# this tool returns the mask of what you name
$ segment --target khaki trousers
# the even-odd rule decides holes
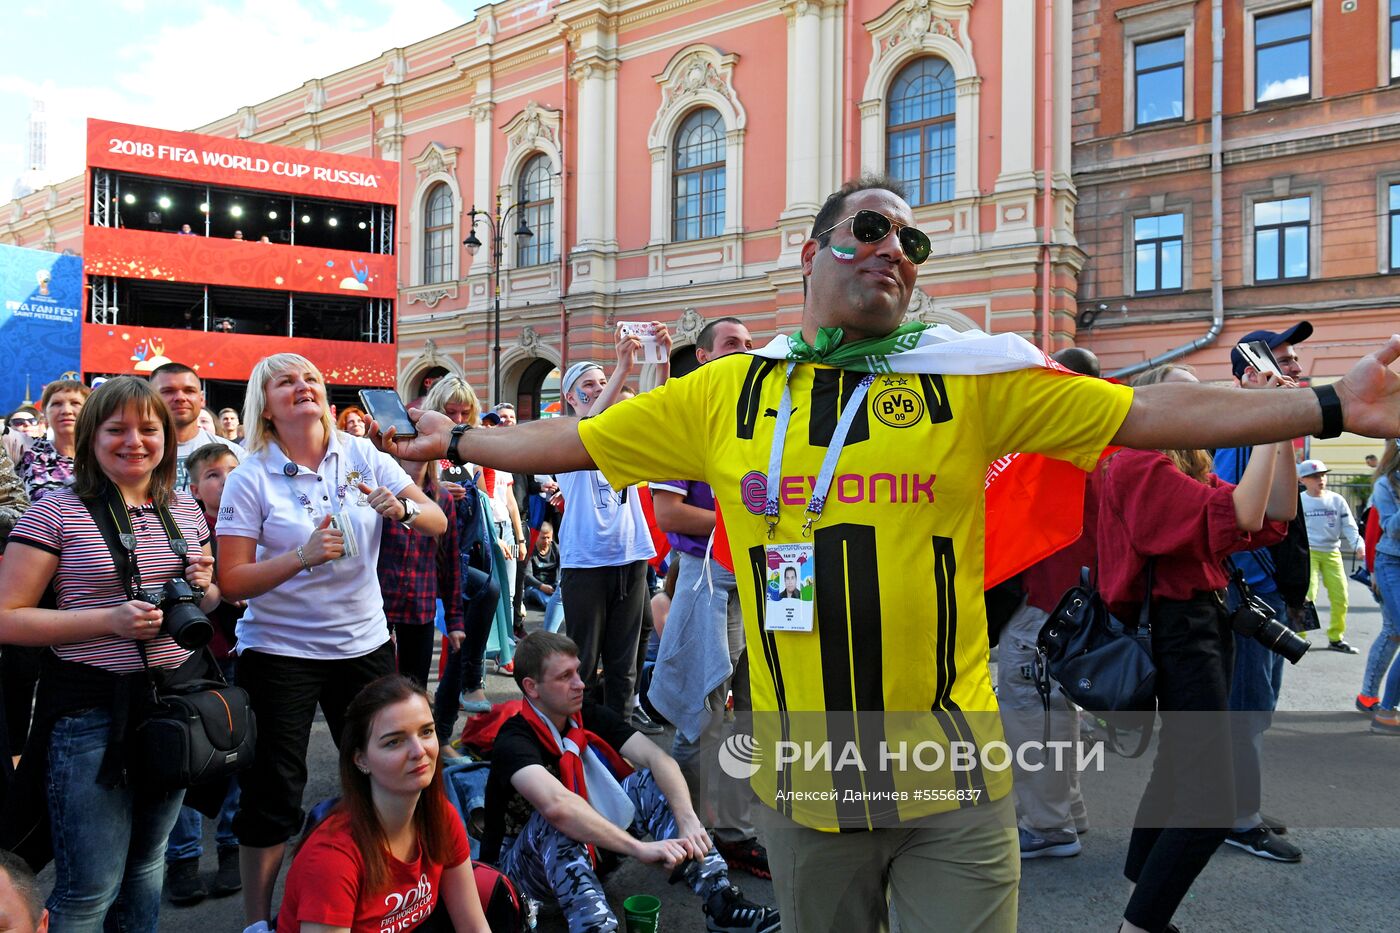
[[[1014,933],[1017,923],[1017,900],[1021,866],[1012,804],[1009,797],[989,804],[938,815],[908,826],[861,832],[823,832],[798,825],[767,806],[755,805],[756,821],[768,854],[784,929],[807,933],[888,932],[891,905],[898,915],[901,933],[931,933],[936,930],[969,933]]]

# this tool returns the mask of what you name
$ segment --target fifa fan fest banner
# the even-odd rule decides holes
[[[394,298],[396,293],[395,256],[250,241],[172,235],[167,233],[89,226],[84,233],[85,266],[88,275],[271,289],[281,291]]]
[[[45,384],[61,378],[75,378],[80,370],[80,338],[83,274],[81,257],[0,245],[0,345],[3,349],[4,365],[0,367],[0,415],[12,411],[27,399],[38,400]]]
[[[361,202],[396,204],[398,197],[398,163],[366,157],[345,155],[89,119],[87,162],[88,166],[209,184]]]
[[[303,337],[281,337],[85,323],[82,328],[83,368],[87,373],[118,374],[145,374],[172,360],[191,366],[202,379],[246,381],[257,361],[273,353],[286,352],[300,353],[318,366],[328,383],[359,386],[394,387],[398,370],[393,344],[334,341]]]

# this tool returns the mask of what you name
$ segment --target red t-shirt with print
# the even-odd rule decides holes
[[[433,912],[440,898],[440,881],[444,869],[456,867],[469,859],[469,841],[460,820],[450,819],[452,857],[447,865],[432,864],[419,855],[407,863],[390,856],[389,861],[391,879],[388,887],[374,892],[361,889],[365,865],[350,832],[346,814],[338,812],[327,817],[300,849],[288,874],[285,892],[277,922],[278,933],[299,933],[302,923],[318,923],[351,929],[353,933],[398,933],[415,929]]]

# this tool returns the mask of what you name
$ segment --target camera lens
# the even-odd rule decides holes
[[[1259,643],[1285,658],[1292,664],[1297,664],[1310,647],[1310,643],[1285,625],[1274,619],[1270,619],[1261,626],[1254,636]]]
[[[189,650],[195,650],[206,646],[212,639],[214,632],[213,625],[199,608],[198,600],[188,583],[182,579],[173,579],[164,584],[160,606],[164,615],[163,629],[178,645]]]

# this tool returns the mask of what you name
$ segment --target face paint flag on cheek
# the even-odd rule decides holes
[[[835,259],[841,262],[850,262],[854,260],[856,255],[856,249],[853,247],[849,247],[833,244],[829,247],[831,253]]]

